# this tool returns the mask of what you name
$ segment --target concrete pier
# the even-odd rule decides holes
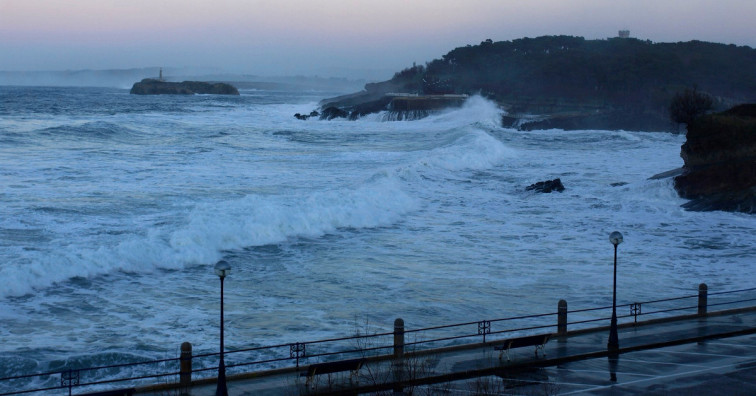
[[[468,95],[454,95],[450,94],[444,95],[419,95],[397,94],[387,94],[391,99],[388,108],[392,111],[428,111],[439,110],[451,107],[459,107],[468,99]]]

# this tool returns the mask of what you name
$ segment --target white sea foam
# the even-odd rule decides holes
[[[342,228],[367,228],[390,225],[418,206],[417,199],[404,193],[401,179],[390,175],[395,174],[406,180],[417,180],[421,173],[440,171],[450,172],[468,169],[486,169],[501,163],[514,152],[480,128],[500,113],[491,102],[475,96],[463,107],[407,126],[420,132],[442,125],[449,128],[451,141],[441,146],[439,141],[431,145],[432,149],[417,151],[418,159],[401,166],[392,166],[375,174],[361,186],[292,196],[250,194],[242,198],[206,203],[197,203],[180,224],[172,224],[125,233],[126,238],[92,247],[88,239],[86,246],[75,242],[57,247],[54,254],[43,250],[26,259],[25,266],[6,265],[0,269],[3,278],[15,280],[0,292],[4,296],[19,296],[76,277],[88,278],[116,271],[131,273],[149,273],[158,268],[177,269],[192,265],[216,262],[227,251],[278,243],[297,237],[318,237]],[[282,105],[273,115],[287,114],[293,109],[292,105]],[[194,121],[201,124],[213,121],[203,116]],[[239,118],[249,117],[246,113],[238,113]],[[391,161],[402,161],[401,157],[394,157]]]
[[[2,279],[12,280],[1,292],[3,296],[18,296],[75,277],[91,277],[115,271],[149,273],[158,268],[177,269],[190,265],[212,263],[220,259],[225,251],[278,243],[297,237],[316,238],[343,228],[370,228],[390,225],[417,206],[417,202],[405,193],[396,178],[380,176],[357,188],[318,192],[308,195],[291,197],[251,195],[238,199],[198,204],[186,217],[184,224],[150,229],[145,234],[132,236],[112,247],[104,246],[94,249],[74,243],[53,255],[41,255],[23,266],[5,266],[0,269]]]

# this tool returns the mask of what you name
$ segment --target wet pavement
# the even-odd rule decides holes
[[[744,336],[710,340],[702,342],[634,352],[624,353],[616,358],[606,357],[581,360],[545,367],[527,367],[499,376],[489,376],[484,378],[423,387],[423,394],[480,394],[485,391],[489,394],[516,395],[756,395],[756,335]]]

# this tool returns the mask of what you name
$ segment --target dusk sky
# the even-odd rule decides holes
[[[264,75],[298,75],[386,77],[414,62],[421,64],[441,56],[455,47],[478,43],[489,38],[497,41],[545,35],[566,34],[598,39],[616,36],[619,29],[629,29],[633,37],[659,42],[699,40],[756,47],[756,1],[752,0],[464,0],[213,0],[0,0],[0,70],[12,71],[37,70],[115,69],[161,66],[211,68],[219,71]]]

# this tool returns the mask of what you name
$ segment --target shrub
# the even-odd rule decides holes
[[[695,88],[686,88],[683,92],[679,92],[674,96],[670,105],[670,117],[675,123],[688,125],[699,116],[704,114],[712,108],[713,104],[713,98],[709,95],[699,91]]]

